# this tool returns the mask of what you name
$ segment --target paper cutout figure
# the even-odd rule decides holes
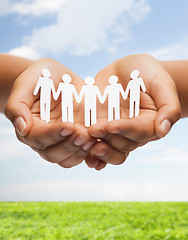
[[[70,75],[64,74],[62,77],[63,82],[60,83],[56,92],[53,82],[50,78],[51,74],[47,68],[42,69],[42,77],[40,77],[38,81],[33,94],[35,95],[40,91],[40,116],[43,121],[50,122],[51,92],[55,100],[57,100],[61,93],[62,115],[62,122],[74,122],[73,113],[73,94],[76,100],[79,104],[85,95],[85,126],[88,127],[92,125],[97,123],[97,96],[101,104],[103,104],[108,96],[108,121],[120,119],[120,93],[125,101],[130,94],[130,101],[129,118],[137,117],[139,115],[140,101],[140,91],[146,92],[146,88],[143,81],[139,76],[139,71],[137,70],[132,71],[131,76],[130,74],[131,79],[128,84],[125,93],[122,86],[118,81],[118,77],[114,75],[109,78],[109,85],[105,88],[103,97],[98,87],[94,85],[95,81],[94,77],[87,77],[85,80],[86,85],[83,86],[81,90],[79,96],[74,85],[70,83],[72,80]]]
[[[62,82],[59,84],[57,92],[55,96],[55,99],[56,101],[61,93],[62,102],[61,100],[62,110],[62,121],[65,122],[74,122],[73,115],[73,94],[77,102],[78,100],[78,95],[76,89],[73,84],[70,84],[70,83],[72,80],[71,76],[67,74],[65,74],[62,76],[62,80],[65,82]]]
[[[106,87],[103,96],[103,100],[104,102],[106,98],[108,95],[108,121],[115,120],[113,119],[117,120],[120,119],[120,92],[122,96],[125,100],[125,93],[123,88],[121,84],[116,82],[118,82],[118,77],[114,75],[110,77],[109,80],[110,85]],[[115,113],[115,116],[113,116],[114,114],[112,113]]]
[[[80,92],[79,97],[79,102],[78,100],[79,104],[84,95],[85,95],[85,126],[88,127],[91,125],[96,124],[97,122],[97,107],[96,100],[97,96],[99,100],[102,104],[103,102],[103,98],[97,86],[94,86],[95,80],[93,77],[87,77],[85,80],[86,85],[83,86]]]
[[[50,78],[51,74],[49,70],[46,68],[45,67],[42,71],[42,77],[40,77],[38,81],[35,89],[33,94],[36,95],[40,88],[40,115],[41,119],[47,122],[51,121],[50,120],[50,116],[51,98],[51,91],[53,95],[54,98],[55,94],[56,94],[53,82]]]
[[[142,78],[139,77],[139,73],[140,74],[138,70],[134,70],[131,74],[130,76],[132,80],[130,80],[127,86],[125,93],[125,100],[128,96],[128,95],[130,91],[130,108],[129,117],[132,118],[133,118],[134,114],[136,118],[139,114],[140,102],[140,87],[144,93],[145,91],[146,93],[146,88],[142,79]]]

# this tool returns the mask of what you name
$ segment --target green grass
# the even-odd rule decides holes
[[[173,240],[177,239],[188,240],[188,203],[166,203],[116,202],[83,203],[55,202],[20,202],[16,203],[2,202],[0,204],[0,239],[13,240],[50,240],[54,239],[61,240],[86,240],[90,239],[101,240],[121,240],[125,239],[132,240]]]

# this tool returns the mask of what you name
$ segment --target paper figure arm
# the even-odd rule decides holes
[[[34,96],[37,95],[38,92],[41,86],[41,79],[39,79],[36,86],[33,94]]]
[[[82,99],[85,92],[84,90],[84,86],[83,86],[77,99],[77,102],[80,103]]]
[[[108,94],[108,90],[107,87],[106,87],[102,97],[102,103],[101,101],[102,105],[104,103],[106,99]]]
[[[57,100],[61,92],[62,87],[61,89],[61,82],[58,87],[57,92],[54,93],[54,99]]]
[[[101,94],[101,93],[98,87],[96,87],[96,95],[97,95],[100,102],[102,105],[104,103],[104,99],[102,95]]]
[[[126,100],[128,96],[130,88],[130,81],[127,86],[126,90],[124,94],[124,100]]]
[[[146,92],[146,88],[144,83],[142,79],[143,78],[140,79],[141,83],[141,88],[143,92]]]
[[[124,100],[126,100],[127,96],[126,98],[126,94],[121,84],[120,85],[120,92]]]
[[[51,85],[52,94],[55,100],[57,100],[59,96],[56,92],[53,82],[52,80]]]
[[[80,103],[81,101],[79,98],[79,96],[77,92],[75,87],[73,85],[73,93],[77,102]]]

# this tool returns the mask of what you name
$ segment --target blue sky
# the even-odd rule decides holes
[[[95,75],[100,69],[117,59],[130,54],[143,53],[149,53],[160,59],[188,59],[188,17],[187,13],[188,5],[187,0],[177,1],[115,0],[97,0],[93,1],[81,0],[56,0],[10,1],[6,0],[0,3],[0,24],[1,38],[0,51],[36,59],[40,57],[51,57],[63,63],[84,78],[88,75]],[[64,169],[43,160],[35,153],[27,147],[18,142],[11,125],[4,116],[0,116],[0,200],[80,200],[84,201],[93,200],[145,200],[169,200],[173,201],[180,200],[188,201],[188,178],[187,174],[188,164],[187,138],[188,132],[187,119],[179,121],[166,138],[148,145],[133,152],[125,163],[120,166],[109,166],[100,172],[87,168],[84,163],[72,169]]]

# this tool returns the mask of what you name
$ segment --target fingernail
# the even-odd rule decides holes
[[[163,122],[161,124],[161,129],[165,137],[167,134],[168,134],[172,126],[171,127],[171,122],[168,120],[163,120]]]
[[[95,143],[91,142],[89,142],[85,144],[82,148],[84,151],[88,151],[93,145]]]
[[[60,134],[62,135],[60,136],[68,136],[72,134],[74,132],[71,130],[67,129],[63,129]]]
[[[81,137],[77,137],[74,142],[75,145],[78,146],[79,146],[85,143],[85,139],[84,139]]]
[[[18,117],[14,122],[15,123],[13,123],[18,133],[22,136],[23,136],[23,133],[26,127],[26,123],[22,117]]]
[[[119,134],[121,132],[120,129],[112,129],[114,130],[110,131],[111,133],[115,134]]]
[[[106,153],[103,149],[103,151],[95,153],[96,156],[101,157],[105,156]]]

